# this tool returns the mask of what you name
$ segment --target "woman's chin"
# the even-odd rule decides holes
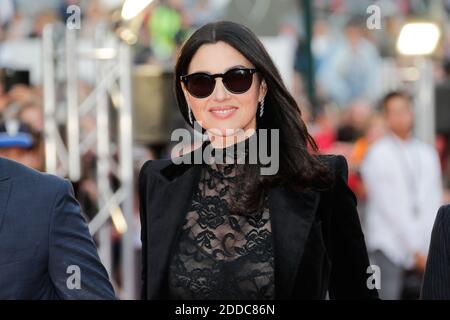
[[[219,126],[211,127],[208,129],[207,130],[209,134],[217,137],[221,137],[234,136],[240,132],[243,131],[241,128],[232,126],[227,126],[221,125]]]

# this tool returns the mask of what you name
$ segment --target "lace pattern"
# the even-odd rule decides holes
[[[262,207],[257,213],[247,216],[234,215],[229,213],[230,201],[236,193],[238,186],[237,180],[239,175],[240,164],[217,164],[213,163],[204,166],[199,184],[194,193],[192,203],[184,221],[181,234],[170,262],[169,271],[169,295],[171,299],[274,299],[274,272],[273,243],[267,197],[265,195]]]

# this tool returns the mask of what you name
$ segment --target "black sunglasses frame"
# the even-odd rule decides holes
[[[224,73],[210,74],[203,72],[198,72],[187,75],[180,76],[180,80],[187,86],[190,77],[197,75],[205,75],[214,81],[214,85],[211,91],[208,95],[203,97],[203,96],[199,97],[193,94],[188,90],[192,95],[198,98],[205,98],[209,96],[213,93],[215,86],[215,79],[219,77],[223,80],[225,76],[231,72],[240,71],[244,71],[249,72],[251,76],[259,71],[255,68],[241,68],[237,67],[239,68],[233,68],[229,70]],[[226,82],[222,82],[228,91],[234,94],[241,94],[247,91],[248,91],[248,89],[242,92],[237,92],[233,91],[227,86]],[[252,80],[253,82],[253,77]]]

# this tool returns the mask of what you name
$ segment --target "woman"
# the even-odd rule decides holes
[[[218,22],[205,25],[194,33],[182,47],[175,69],[175,91],[180,111],[191,126],[198,120],[209,139],[202,147],[182,156],[189,160],[209,146],[215,156],[232,154],[243,146],[244,161],[249,159],[250,141],[259,129],[279,129],[279,144],[269,146],[270,150],[279,150],[279,171],[273,175],[261,175],[262,161],[256,163],[234,164],[216,162],[199,164],[180,163],[174,159],[148,162],[141,169],[139,186],[143,252],[143,299],[323,299],[328,291],[330,298],[377,298],[377,290],[369,290],[366,283],[369,276],[366,272],[369,265],[364,239],[357,214],[355,197],[346,185],[347,165],[343,157],[319,157],[309,153],[308,148],[315,145],[300,117],[299,109],[284,85],[277,70],[260,41],[247,27],[231,22]]]

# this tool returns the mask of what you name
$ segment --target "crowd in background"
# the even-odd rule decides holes
[[[450,36],[447,18],[450,13],[450,1],[437,1],[444,10],[439,10],[428,1],[361,1],[323,0],[314,2],[315,19],[311,46],[314,56],[314,70],[316,77],[316,101],[309,101],[307,89],[308,64],[302,15],[299,10],[298,22],[288,19],[279,23],[279,34],[293,34],[296,40],[296,52],[292,67],[294,71],[292,93],[299,105],[304,119],[322,154],[344,154],[349,164],[349,185],[358,198],[359,211],[369,244],[378,250],[373,257],[378,262],[387,257],[386,270],[389,262],[405,269],[415,268],[423,271],[426,254],[427,239],[438,204],[450,203],[450,132],[436,132],[435,146],[417,146],[424,154],[422,179],[439,177],[438,185],[433,179],[427,189],[418,191],[407,188],[416,185],[418,161],[414,154],[416,146],[404,145],[407,162],[411,164],[413,173],[407,173],[412,180],[406,187],[406,195],[382,195],[383,183],[389,185],[398,180],[393,173],[382,169],[390,155],[394,162],[404,156],[389,153],[387,137],[392,137],[399,127],[409,132],[413,128],[414,92],[408,92],[408,86],[396,86],[397,93],[383,100],[389,91],[382,71],[386,60],[399,67],[406,62],[395,50],[395,40],[402,24],[409,17],[427,15],[442,25],[443,37],[436,54],[432,57],[435,69],[434,77],[437,85],[450,83]],[[46,23],[63,23],[67,17],[67,5],[76,4],[82,6],[83,26],[80,31],[83,36],[89,36],[96,25],[106,21],[115,22],[107,1],[48,0],[32,3],[24,0],[0,0],[0,83],[0,156],[10,158],[41,171],[45,170],[44,145],[43,82],[31,83],[29,75],[9,74],[8,65],[3,65],[2,44],[21,39],[40,39]],[[226,1],[190,0],[154,1],[143,16],[136,40],[132,43],[135,65],[156,64],[171,65],[182,42],[200,25],[225,17],[223,6]],[[75,184],[78,198],[88,219],[92,218],[98,210],[96,199],[98,192],[95,181],[95,153],[91,152],[83,156],[83,178]],[[422,202],[417,204],[425,218],[419,223],[427,227],[419,231],[414,218],[407,214],[397,215],[393,222],[389,220],[392,204],[402,197],[409,197],[417,191]],[[170,146],[168,142],[136,145],[136,174],[145,159],[170,156]],[[382,9],[382,30],[370,30],[365,26],[366,9],[369,4],[378,4]],[[398,248],[382,241],[396,242],[395,234],[380,240],[375,234],[383,232],[387,225],[398,224],[397,232],[404,238],[405,247]],[[421,252],[421,256],[403,257],[401,251],[407,246]],[[79,82],[80,96],[86,96],[92,89],[92,84]],[[96,122],[89,118],[82,121],[83,128],[88,131]],[[391,297],[408,297],[399,293],[397,288],[392,288]],[[425,237],[422,243],[412,243],[415,236]],[[393,279],[400,277],[400,269],[392,271]],[[119,243],[120,236],[115,232],[112,237]],[[432,189],[438,198],[429,197]],[[407,209],[397,207],[397,213]],[[387,215],[378,217],[380,211]],[[382,250],[384,255],[375,255]],[[114,277],[119,278],[119,271]]]

